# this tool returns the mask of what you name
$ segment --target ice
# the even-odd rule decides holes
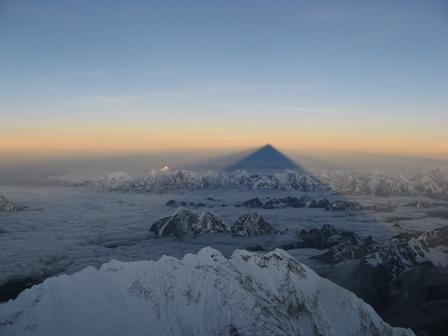
[[[393,328],[382,320],[369,305],[348,291],[319,276],[306,266],[299,263],[285,252],[278,249],[263,255],[237,249],[228,260],[218,251],[211,248],[204,248],[196,255],[188,254],[181,259],[164,256],[158,261],[123,262],[113,261],[103,265],[99,270],[89,267],[70,276],[61,276],[51,279],[22,293],[16,300],[0,305],[0,332],[12,336],[19,335],[46,336],[51,334],[60,335],[139,335],[266,335],[309,335],[317,333],[324,336],[342,335],[379,336],[385,335],[408,336],[414,335],[410,329]]]

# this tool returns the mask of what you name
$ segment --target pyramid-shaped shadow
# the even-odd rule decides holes
[[[215,157],[205,160],[194,162],[182,167],[183,169],[200,170],[219,170],[224,171],[245,170],[254,173],[270,173],[278,171],[293,170],[309,174],[305,168],[271,145],[269,144],[256,149],[237,152]]]
[[[335,190],[329,186],[317,176],[301,165],[288,157],[271,145],[266,145],[256,150],[248,153],[236,153],[236,154],[214,159],[213,162],[226,162],[228,165],[221,165],[220,169],[227,171],[241,170],[250,172],[253,176],[271,175],[289,170],[295,171],[305,176],[309,176],[327,189],[325,193],[332,199],[340,201],[355,201],[354,199]],[[372,278],[371,283],[364,278],[360,282],[361,277],[356,279],[351,279],[352,274],[346,276],[341,278],[337,272],[333,273],[330,272],[322,275],[355,293],[369,303],[380,313],[384,310],[384,302],[388,301],[387,296],[388,286],[386,281],[382,278]],[[383,229],[373,228],[378,225],[392,233],[390,226],[385,223],[374,215],[374,213],[365,209],[357,210],[356,218],[359,222],[361,231],[366,231],[365,226],[368,224],[370,228],[380,231]],[[334,212],[336,218],[334,225],[339,230],[352,230],[357,234],[361,233],[354,227],[345,227],[346,224],[337,219],[341,217],[340,213]],[[373,291],[369,288],[379,284],[386,284]],[[319,229],[324,223],[316,225],[314,228]],[[301,189],[296,191],[306,193],[309,191]],[[260,195],[262,199],[263,191],[260,189]],[[352,221],[349,225],[353,225]]]
[[[248,170],[275,170],[279,169],[283,170],[288,169],[305,171],[302,167],[284,154],[279,151],[271,145],[269,144],[264,146],[244,157],[235,163],[225,168],[228,170],[235,170],[239,169]]]

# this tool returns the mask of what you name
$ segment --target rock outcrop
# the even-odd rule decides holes
[[[5,196],[1,195],[0,196],[0,212],[12,212],[21,210],[21,207],[17,205],[11,201],[6,198]]]
[[[325,198],[317,200],[307,195],[300,197],[294,197],[290,196],[281,198],[272,198],[262,199],[258,197],[253,198],[242,202],[237,205],[252,208],[274,209],[291,207],[292,208],[320,208],[333,211],[354,210],[362,210],[363,208],[361,204],[355,201],[341,200],[337,200],[331,201]]]
[[[260,215],[257,212],[251,211],[246,214],[240,217],[231,227],[231,231],[234,236],[242,237],[246,237],[262,235],[267,234],[274,234],[278,231]]]
[[[180,208],[175,211],[173,215],[161,219],[152,225],[150,229],[156,236],[158,238],[172,237],[181,238],[189,234],[209,233],[226,232],[230,230],[227,224],[219,216],[208,210],[204,211],[199,216],[197,212],[184,208]]]
[[[354,232],[350,231],[339,231],[332,225],[327,224],[319,228],[315,228],[308,230],[302,230],[298,235],[299,240],[296,247],[312,248],[321,249],[327,249],[340,244],[348,241],[354,244],[358,244],[361,239]]]

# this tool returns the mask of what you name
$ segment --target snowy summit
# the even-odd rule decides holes
[[[100,334],[109,336],[140,335],[298,335],[407,336],[414,335],[412,331],[393,327],[382,321],[373,308],[350,292],[320,277],[307,267],[299,263],[285,252],[277,249],[264,255],[237,249],[228,260],[219,252],[211,248],[204,248],[196,255],[188,254],[180,260],[165,255],[158,261],[122,262],[112,261],[97,269],[90,267],[72,275],[52,278],[23,292],[17,299],[0,306],[0,334],[9,336],[24,335],[42,336],[53,335],[73,335],[95,336]]]

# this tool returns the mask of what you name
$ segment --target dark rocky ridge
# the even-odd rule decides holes
[[[25,208],[22,206],[20,206],[11,201],[4,196],[2,195],[0,195],[0,212],[13,212],[22,210]]]
[[[267,234],[274,234],[278,231],[260,215],[258,213],[251,211],[242,216],[234,223],[230,226],[218,215],[208,210],[203,211],[200,215],[196,212],[185,208],[179,208],[170,216],[160,219],[151,226],[150,231],[154,234],[156,238],[174,237],[178,238],[182,238],[189,234],[214,233],[231,233],[236,237],[250,237]]]
[[[194,211],[183,208],[178,208],[171,216],[163,218],[158,221],[151,226],[150,231],[155,234],[157,238],[163,238],[172,236],[178,238],[182,238],[188,234],[228,232],[231,230],[226,223],[219,216],[208,210],[204,211],[199,215]]]
[[[166,205],[175,208],[182,207],[191,206],[196,208],[205,207],[205,204],[203,203],[198,203],[181,201],[177,201],[172,199],[166,202]]]
[[[326,252],[313,258],[317,259],[330,264],[335,264],[349,260],[356,259],[360,258],[370,253],[376,252],[378,249],[378,243],[370,236],[364,239],[359,239],[355,241],[351,240],[347,240],[337,245],[332,247]]]
[[[308,231],[302,231],[300,235],[301,241],[297,244],[304,244],[308,247],[313,247],[321,249],[328,248],[330,249],[323,254],[315,257],[315,258],[331,264],[335,264],[352,259],[359,259],[361,264],[363,264],[367,267],[382,268],[386,271],[391,279],[397,278],[406,270],[425,262],[444,264],[448,264],[448,227],[439,228],[435,230],[422,233],[402,233],[393,237],[389,241],[379,244],[370,237],[365,239],[361,239],[354,233],[350,231],[337,232],[331,225],[325,225],[320,229],[312,229]],[[445,253],[441,250],[436,250],[440,247],[445,248]]]
[[[344,243],[350,243],[350,245],[363,245],[365,241],[374,241],[371,237],[366,238],[365,240],[361,239],[358,235],[351,231],[343,230],[339,231],[332,225],[326,224],[319,228],[315,228],[308,230],[303,230],[298,233],[298,240],[294,243],[282,245],[282,248],[287,249],[304,248],[327,249],[337,246]]]
[[[333,211],[356,210],[362,210],[363,208],[361,204],[355,201],[337,200],[331,201],[325,198],[323,199],[317,200],[307,195],[300,197],[291,197],[291,196],[280,198],[267,198],[264,200],[258,197],[242,202],[239,205],[251,208],[276,209],[289,207],[294,208],[320,208]]]
[[[231,230],[234,236],[245,237],[262,235],[267,234],[274,234],[278,231],[274,229],[272,225],[265,221],[262,216],[255,212],[252,211],[242,216],[232,225]]]
[[[448,277],[448,226],[419,234],[401,234],[384,243],[369,243],[364,239],[364,244],[358,245],[348,241],[335,246],[316,258],[331,264],[340,264],[322,276],[353,292],[373,306],[383,319],[394,325],[410,327],[419,335],[427,335],[440,336],[448,334]]]

